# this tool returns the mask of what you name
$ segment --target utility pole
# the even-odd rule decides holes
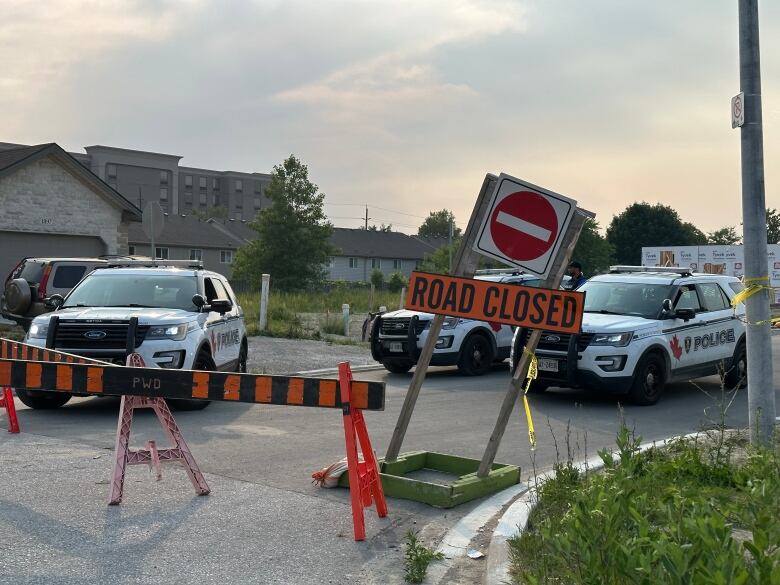
[[[368,226],[369,216],[368,206],[366,204],[365,213],[365,228],[366,232],[368,230]]]
[[[451,217],[449,223],[448,246],[449,259],[448,266],[448,274],[452,274],[452,258],[453,224],[454,218]]]
[[[768,267],[766,213],[764,179],[758,5],[756,0],[739,0],[739,34],[740,88],[744,95],[744,124],[741,128],[741,161],[743,218],[746,287],[756,286],[761,288],[745,300],[747,327],[747,352],[748,402],[751,443],[769,445],[773,439],[775,420],[775,398],[773,378]]]

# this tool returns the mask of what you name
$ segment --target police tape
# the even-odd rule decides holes
[[[538,376],[538,361],[534,353],[524,346],[523,350],[530,358],[530,362],[526,379],[523,396],[523,401],[528,427],[529,440],[531,445],[532,450],[535,449],[536,443],[536,437],[530,406],[527,397],[531,384]]]
[[[743,290],[736,294],[732,300],[731,304],[735,309],[740,303],[744,303],[747,299],[764,290],[770,291],[774,294],[774,288],[768,284],[772,281],[767,277],[758,277],[756,278],[743,278],[742,281],[745,286]],[[772,326],[776,323],[780,323],[780,317],[752,322],[743,317],[739,319],[746,324],[759,326],[768,324]]]

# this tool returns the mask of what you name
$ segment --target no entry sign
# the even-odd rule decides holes
[[[539,275],[544,278],[548,275],[564,234],[576,208],[576,201],[507,175],[500,174],[488,211],[478,232],[474,249],[481,254]]]

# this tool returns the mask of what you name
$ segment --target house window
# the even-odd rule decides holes
[[[116,178],[117,174],[117,168],[115,164],[108,164],[106,168],[107,170],[107,176],[110,178]]]
[[[257,181],[254,185],[254,192],[260,194],[262,191],[262,183],[258,182]]]
[[[261,198],[259,197],[255,197],[254,200],[254,205],[255,209],[260,209],[262,206]]]
[[[199,188],[202,189],[206,189],[207,187],[207,179],[204,177],[200,177],[199,180]]]
[[[185,203],[191,206],[193,202],[193,197],[192,193],[184,193]]]
[[[378,258],[372,258],[371,263],[372,270],[373,269],[381,269],[381,260]]]
[[[220,250],[220,262],[223,264],[232,264],[233,260],[233,250]]]
[[[212,180],[212,189],[215,190],[219,190],[219,184],[218,179],[214,178]]]
[[[155,250],[155,258],[160,259],[169,259],[169,251],[168,247],[156,247]]]
[[[202,250],[200,249],[190,249],[190,260],[195,261],[201,261],[202,259]]]
[[[129,255],[133,256],[134,255],[136,254],[136,246],[134,245],[129,245],[128,250]]]
[[[185,187],[190,188],[192,188],[193,184],[193,179],[192,175],[185,175]]]
[[[394,270],[398,270],[402,269],[402,260],[398,259],[394,259],[393,262],[393,268]]]
[[[242,180],[236,180],[235,183],[235,190],[238,192],[242,192],[243,190],[243,184]]]
[[[168,172],[161,169],[160,174],[160,183],[163,184],[168,184]]]
[[[336,262],[334,257],[331,257],[328,264],[328,267],[332,269],[333,268],[335,268]]]
[[[358,268],[358,258],[354,257],[350,257],[349,260],[349,268],[354,269]]]
[[[217,204],[217,199],[216,195],[212,195],[212,206],[216,206]]]
[[[168,197],[168,191],[167,187],[161,187],[160,190],[160,200],[163,201],[167,201]]]
[[[207,202],[207,195],[204,191],[199,194],[199,202],[201,206],[205,206]]]

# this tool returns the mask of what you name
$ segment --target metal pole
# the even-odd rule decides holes
[[[530,362],[530,355],[524,351],[512,376],[509,388],[505,395],[499,415],[478,469],[477,476],[481,478],[486,477],[491,469],[511,414],[523,388],[523,384]],[[578,209],[570,223],[550,273],[548,277],[539,284],[541,288],[558,289],[562,280],[585,221],[586,217],[593,217],[593,213]],[[534,353],[543,333],[542,329],[533,329],[525,346],[530,354]]]
[[[745,122],[741,129],[741,151],[742,193],[745,264],[745,278],[748,285],[769,286],[768,269],[766,212],[764,182],[761,92],[758,11],[757,0],[739,0],[740,89],[745,95]],[[770,323],[769,288],[764,288],[745,300],[747,327],[747,366],[749,421],[751,440],[754,444],[769,445],[773,438],[775,419],[775,396],[773,384],[772,349]]]
[[[350,314],[350,304],[343,304],[342,309],[344,329],[344,335],[348,337],[349,336]]]
[[[445,317],[441,315],[435,315],[430,326],[425,344],[418,357],[416,367],[386,454],[385,460],[391,462],[397,459],[423,382]],[[472,277],[478,263],[471,249],[490,202],[496,183],[496,177],[492,175],[487,175],[484,180],[468,225],[462,239],[456,256],[453,275]]]
[[[402,287],[400,294],[399,305],[399,310],[403,310],[405,301],[406,295],[406,287]]]
[[[269,274],[262,274],[260,303],[259,314],[259,330],[262,331],[266,330],[267,326],[267,312],[269,296],[270,276]]]
[[[448,273],[452,274],[452,251],[453,229],[453,220],[451,217],[449,223],[448,247],[449,258],[448,265]]]

